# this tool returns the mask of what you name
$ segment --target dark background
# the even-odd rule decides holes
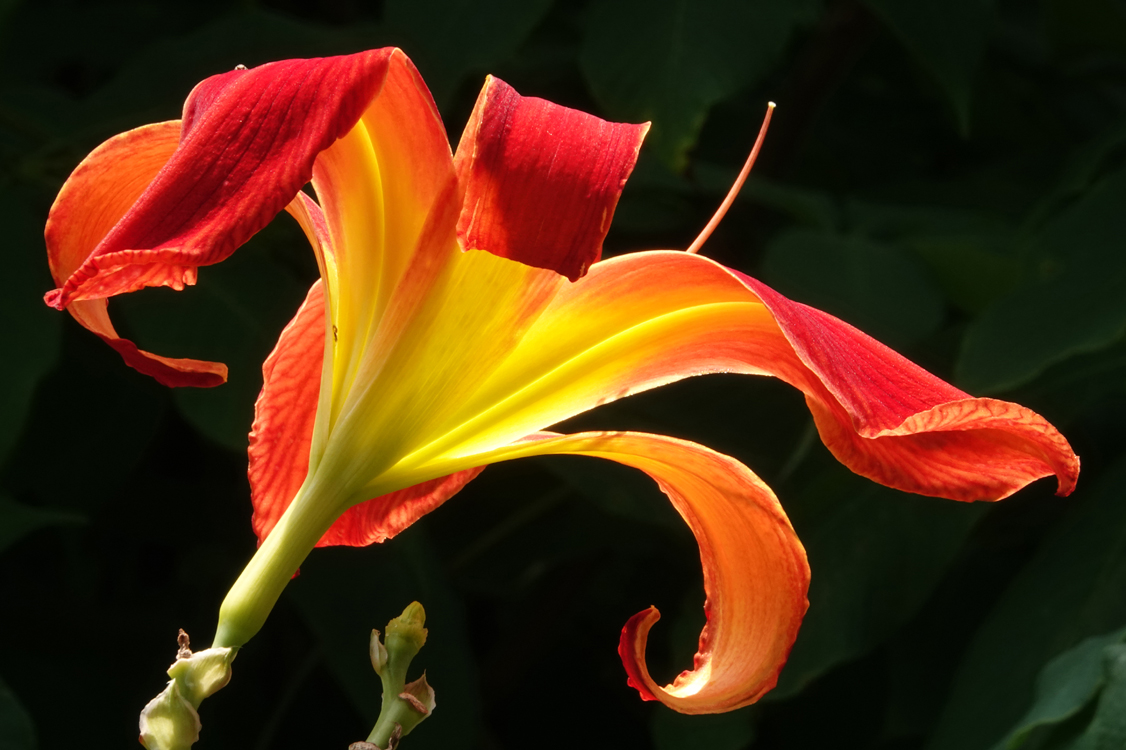
[[[231,382],[213,391],[168,390],[127,368],[107,346],[40,301],[50,287],[41,232],[53,196],[76,163],[105,137],[147,122],[174,118],[194,82],[235,65],[401,45],[432,87],[454,142],[488,71],[530,94],[617,119],[655,123],[608,240],[606,252],[687,245],[711,215],[751,145],[768,98],[780,103],[759,167],[704,253],[858,325],[969,392],[1019,401],[1049,417],[1069,438],[1085,463],[1078,492],[1061,501],[1046,480],[993,507],[898,494],[849,475],[817,442],[801,396],[779,382],[722,376],[691,380],[600,409],[562,428],[640,429],[693,439],[740,458],[775,488],[808,550],[813,572],[809,614],[778,688],[757,705],[724,716],[685,717],[637,699],[614,653],[621,624],[651,603],[665,614],[650,640],[650,665],[660,681],[689,666],[702,618],[701,572],[693,539],[649,480],[587,459],[527,461],[493,467],[440,510],[381,548],[315,550],[261,632],[239,655],[232,684],[204,704],[202,749],[341,748],[365,736],[377,712],[379,684],[366,659],[367,634],[418,598],[429,611],[430,640],[417,661],[437,690],[438,711],[405,742],[411,748],[832,748],[989,750],[1009,735],[1010,747],[1100,749],[1126,747],[1126,504],[1123,497],[1126,397],[1126,4],[1123,0],[417,0],[227,3],[0,1],[0,352],[0,748],[132,747],[139,708],[162,688],[179,626],[207,645],[222,596],[254,549],[244,452],[262,361],[317,271],[303,237],[285,215],[185,293],[151,290],[112,302],[118,330],[154,352],[228,362]],[[1038,689],[1056,708],[1031,714]]]

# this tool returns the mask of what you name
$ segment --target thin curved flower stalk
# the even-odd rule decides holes
[[[659,617],[654,607],[629,619],[618,646],[630,682],[642,696],[688,714],[726,711],[753,703],[774,686],[807,607],[808,568],[804,551],[774,493],[745,466],[702,446],[671,437],[628,432],[550,433],[545,428],[601,404],[690,376],[721,372],[774,376],[802,391],[824,445],[852,471],[899,490],[966,501],[1000,500],[1040,477],[1056,475],[1059,495],[1072,492],[1080,464],[1065,439],[1041,417],[1018,404],[967,395],[827,313],[787,299],[759,281],[696,254],[660,249],[600,260],[602,242],[648,126],[614,123],[518,93],[497,78],[488,78],[454,153],[431,96],[408,58],[395,48],[341,57],[284,61],[217,75],[199,84],[187,99],[182,120],[145,126],[111,138],[87,157],[66,182],[50,214],[45,235],[56,288],[45,300],[106,340],[129,365],[171,386],[214,386],[226,379],[223,364],[150,355],[116,334],[107,314],[107,298],[149,286],[193,285],[199,267],[222,261],[284,209],[297,219],[311,243],[321,274],[266,362],[249,448],[254,528],[262,544],[223,602],[213,649],[237,649],[255,635],[300,563],[316,545],[369,545],[389,539],[445,502],[490,463],[543,454],[591,455],[635,467],[656,480],[700,544],[708,618],[692,668],[664,687],[651,679],[644,662],[646,635]],[[311,181],[316,200],[301,190]]]

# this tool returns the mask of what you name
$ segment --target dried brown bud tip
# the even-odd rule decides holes
[[[187,633],[181,628],[178,633],[177,640],[178,649],[176,659],[186,659],[191,657],[193,653],[190,648],[190,639]]]

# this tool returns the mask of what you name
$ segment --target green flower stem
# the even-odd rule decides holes
[[[198,740],[201,724],[197,710],[202,700],[224,686],[231,677],[230,665],[239,649],[260,630],[288,582],[322,536],[348,505],[343,501],[339,483],[328,483],[307,478],[294,499],[240,575],[223,601],[214,643],[210,649],[192,654],[185,641],[176,661],[168,671],[171,680],[163,691],[145,706],[140,717],[141,742],[150,750],[188,750]]]
[[[370,650],[373,665],[382,682],[383,691],[380,715],[366,741],[380,748],[388,748],[392,737],[406,736],[422,721],[428,717],[435,707],[434,691],[427,683],[425,675],[411,683],[406,683],[407,669],[426,641],[428,630],[424,627],[425,611],[421,604],[413,601],[400,616],[388,622],[385,644],[380,644],[378,631],[373,631]]]
[[[218,625],[213,647],[238,648],[251,639],[262,627],[285,587],[299,567],[334,521],[341,515],[343,505],[339,500],[339,493],[330,487],[321,489],[320,483],[308,480],[237,579],[221,605]]]

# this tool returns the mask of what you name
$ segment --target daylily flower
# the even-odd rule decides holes
[[[650,677],[643,660],[647,634],[659,616],[653,607],[628,620],[619,649],[632,685],[645,697],[690,714],[729,710],[752,703],[774,685],[807,606],[808,569],[804,551],[774,494],[746,466],[697,444],[658,435],[606,432],[557,435],[544,428],[603,403],[695,374],[734,372],[775,376],[802,390],[824,444],[851,470],[893,488],[965,501],[1002,499],[1039,477],[1057,475],[1059,495],[1071,493],[1080,464],[1064,438],[1044,419],[1020,405],[964,394],[833,316],[787,299],[758,281],[700,256],[677,251],[638,252],[600,261],[602,241],[648,126],[612,123],[516,92],[496,78],[488,79],[454,155],[429,92],[405,55],[386,48],[344,57],[279,62],[218,75],[199,84],[185,103],[183,120],[146,126],[112,138],[93,152],[68,179],[52,210],[45,235],[57,289],[46,297],[115,347],[130,365],[170,385],[215,385],[225,377],[222,365],[149,355],[116,335],[106,313],[106,298],[150,286],[194,284],[198,267],[222,261],[284,208],[296,217],[312,244],[322,273],[266,363],[250,446],[253,523],[262,545],[223,603],[215,648],[239,647],[255,634],[293,573],[315,545],[364,545],[388,539],[443,503],[490,463],[526,456],[564,453],[608,458],[653,476],[697,537],[703,566],[708,620],[693,667],[664,688]],[[301,190],[311,180],[316,200]]]

